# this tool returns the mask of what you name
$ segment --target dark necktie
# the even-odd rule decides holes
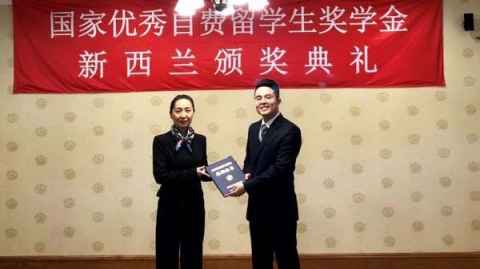
[[[259,137],[259,141],[262,142],[268,130],[268,126],[266,124],[262,124],[260,128]]]

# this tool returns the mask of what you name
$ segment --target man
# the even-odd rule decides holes
[[[296,125],[282,116],[279,110],[279,106],[281,102],[279,86],[274,80],[264,79],[256,84],[254,94],[257,113],[263,118],[249,126],[244,171],[247,179],[230,186],[230,196],[239,196],[247,192],[249,196],[248,199],[247,218],[250,224],[250,229],[253,269],[273,269],[273,256],[275,258],[279,269],[299,269],[299,261],[297,248],[296,233],[298,217],[298,210],[296,196],[294,188],[294,177],[295,163],[301,147],[301,131]]]

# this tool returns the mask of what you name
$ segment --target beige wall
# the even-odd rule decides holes
[[[302,128],[304,141],[296,172],[296,182],[301,218],[298,233],[299,249],[303,253],[446,251],[480,251],[480,43],[462,30],[463,12],[480,12],[480,0],[445,0],[445,56],[446,88],[392,89],[356,89],[284,90],[282,112]],[[68,255],[153,254],[154,216],[156,209],[155,185],[151,173],[151,143],[153,136],[169,129],[168,104],[175,93],[163,92],[127,94],[29,95],[12,95],[12,47],[11,8],[2,6],[0,13],[0,255]],[[239,161],[243,160],[247,125],[257,119],[250,90],[189,92],[197,101],[197,113],[193,124],[197,131],[207,135],[210,162],[231,153]],[[248,225],[244,217],[247,198],[223,199],[212,184],[205,184],[207,219],[205,254],[238,254],[249,253]]]

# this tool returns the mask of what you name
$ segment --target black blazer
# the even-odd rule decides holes
[[[244,168],[244,173],[251,173],[252,177],[244,183],[245,188],[249,195],[247,211],[247,219],[251,221],[257,221],[298,220],[298,209],[294,185],[294,177],[295,163],[301,147],[301,131],[296,125],[285,118],[280,114],[274,121],[260,144],[258,137],[261,120],[250,125],[248,133],[248,138]]]
[[[176,139],[170,131],[169,132],[156,136],[153,142],[153,174],[156,182],[161,185],[161,189],[157,192],[157,196],[162,196],[163,198],[172,197],[180,198],[184,197],[185,199],[197,197],[203,197],[201,186],[201,180],[209,181],[209,178],[200,178],[196,172],[196,168],[200,166],[207,165],[206,144],[206,140],[205,136],[196,133],[191,144],[192,150],[191,154],[183,145],[178,152],[175,151]]]

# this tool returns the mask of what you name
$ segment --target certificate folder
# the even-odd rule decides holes
[[[237,162],[230,156],[229,156],[206,167],[207,171],[213,180],[215,184],[220,191],[224,197],[230,192],[227,187],[233,184],[244,180],[245,176],[243,172]]]

